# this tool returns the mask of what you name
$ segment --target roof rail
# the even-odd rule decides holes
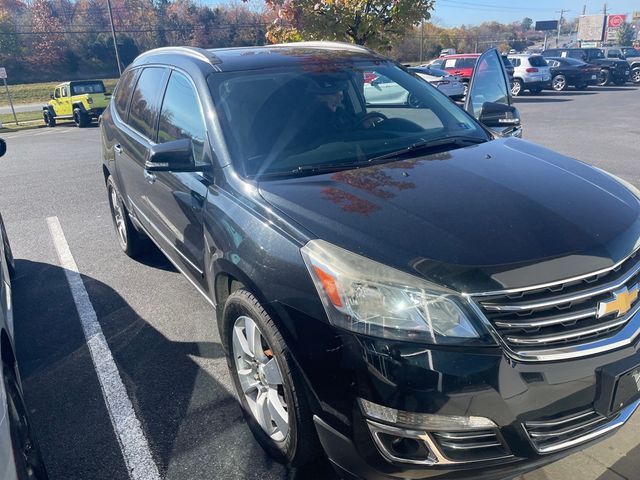
[[[162,47],[146,51],[139,55],[136,59],[142,58],[147,55],[161,53],[178,53],[190,55],[194,58],[204,61],[213,65],[221,63],[220,59],[213,53],[202,48],[186,46],[171,46],[167,47]]]
[[[298,46],[309,47],[316,47],[349,50],[358,52],[375,53],[374,51],[367,47],[350,43],[333,41],[304,41],[302,42],[280,43],[279,44],[265,45],[266,48],[277,47],[294,47]]]

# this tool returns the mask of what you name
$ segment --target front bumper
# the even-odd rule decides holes
[[[311,319],[300,321],[306,328],[298,331],[298,345],[305,345],[304,350],[292,350],[316,401],[313,406],[318,434],[329,458],[346,478],[381,479],[407,478],[472,479],[496,479],[509,478],[545,465],[615,433],[639,406],[637,401],[620,412],[594,420],[593,427],[581,425],[592,421],[582,416],[584,412],[594,412],[601,395],[599,373],[603,367],[627,360],[640,366],[640,355],[638,342],[616,350],[588,357],[554,362],[520,362],[508,357],[499,347],[437,347],[363,337],[341,331]],[[407,429],[406,425],[394,425],[363,415],[358,398],[399,411],[445,416],[483,417],[495,423],[498,440],[504,444],[506,454],[485,459],[458,457],[455,462],[434,462],[419,465],[388,458],[372,435],[371,423]],[[542,441],[534,441],[533,435],[552,433]],[[438,457],[450,458],[449,453],[440,451]],[[566,422],[557,432],[553,424]]]

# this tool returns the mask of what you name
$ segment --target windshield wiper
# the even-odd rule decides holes
[[[263,173],[253,176],[258,179],[293,176],[299,175],[326,173],[361,168],[390,159],[403,156],[410,153],[433,149],[451,145],[461,147],[483,143],[489,140],[476,137],[464,136],[450,136],[441,139],[417,142],[402,149],[365,160],[337,163],[300,165],[291,170],[282,170]]]
[[[450,136],[439,139],[427,141],[422,141],[414,143],[402,149],[390,152],[380,156],[374,157],[367,161],[371,163],[380,161],[391,158],[400,157],[406,155],[451,145],[459,147],[463,147],[487,142],[489,140],[481,138],[468,136]]]

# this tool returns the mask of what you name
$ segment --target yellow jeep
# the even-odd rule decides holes
[[[83,128],[88,126],[94,118],[98,118],[107,106],[111,95],[106,92],[104,84],[101,80],[83,80],[60,83],[50,95],[51,100],[43,108],[43,116],[45,124],[50,127],[55,126],[58,119],[72,119],[78,127]]]

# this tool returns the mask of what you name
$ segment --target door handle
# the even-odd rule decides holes
[[[157,178],[155,174],[145,169],[144,172],[144,176],[148,183],[152,184],[155,183],[155,182]]]
[[[118,155],[122,154],[123,150],[120,144],[117,144],[113,146],[115,153],[120,154]]]

